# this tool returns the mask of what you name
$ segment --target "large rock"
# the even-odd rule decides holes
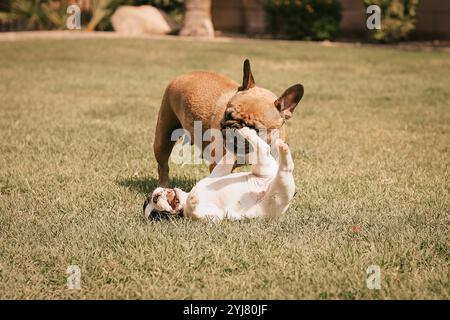
[[[111,17],[111,22],[114,30],[121,33],[130,35],[153,34],[166,34],[173,33],[179,30],[179,25],[164,12],[154,7],[147,5],[137,7],[133,6],[120,6]]]

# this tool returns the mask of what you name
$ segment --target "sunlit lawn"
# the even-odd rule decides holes
[[[0,298],[258,298],[280,299],[313,298],[449,298],[450,124],[450,54],[405,52],[388,49],[323,47],[317,44],[261,41],[209,42],[133,39],[91,40],[49,40],[0,43]],[[152,148],[157,113],[164,88],[173,77],[184,72],[201,69],[218,71],[240,81],[243,60],[250,57],[257,84],[279,94],[290,85],[300,82],[305,86],[305,95],[288,127],[288,138],[296,165],[295,173],[298,192],[286,216],[274,221],[225,222],[214,225],[201,222],[179,221],[145,222],[141,213],[144,195],[155,187],[157,174]],[[188,189],[208,173],[206,165],[171,166],[172,184]],[[371,265],[380,265],[382,274],[381,291],[366,288],[366,268]],[[81,290],[66,290],[66,269],[70,264],[81,267]]]

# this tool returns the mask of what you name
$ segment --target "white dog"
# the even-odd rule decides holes
[[[181,215],[187,218],[198,219],[211,219],[215,220],[228,219],[239,220],[237,219],[264,217],[268,218],[281,215],[286,211],[295,193],[295,186],[293,174],[294,165],[288,145],[279,139],[275,142],[279,150],[279,164],[270,153],[270,147],[264,140],[260,138],[254,130],[244,127],[238,131],[253,146],[255,158],[252,162],[251,172],[231,173],[235,160],[235,155],[228,151],[209,176],[199,181],[189,194],[177,188],[157,188],[148,196],[144,206],[144,214],[146,218],[155,213],[159,213],[171,215]]]

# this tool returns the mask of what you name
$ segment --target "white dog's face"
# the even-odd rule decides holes
[[[147,219],[152,212],[162,213],[170,215],[180,215],[183,211],[184,204],[186,200],[186,193],[180,189],[176,188],[172,189],[168,188],[164,188],[158,187],[150,194],[148,196],[144,204],[144,215]]]

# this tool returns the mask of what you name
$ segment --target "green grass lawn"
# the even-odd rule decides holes
[[[211,42],[190,42],[175,40],[113,39],[0,42],[0,298],[138,298],[165,299],[204,298],[309,299],[450,298],[449,262],[450,258],[450,178],[450,55],[443,53],[423,53],[374,48],[325,47],[312,43],[257,41]],[[286,128],[296,167],[295,174],[298,192],[288,212],[275,221],[224,222],[216,224],[187,221],[146,222],[141,215],[145,194],[156,186],[157,172],[152,147],[157,113],[165,86],[176,75],[195,69],[221,71],[239,82],[245,57],[250,58],[256,83],[279,94],[291,84],[302,82],[306,94]],[[208,173],[207,165],[171,165],[172,184],[188,189]],[[366,288],[366,268],[371,265],[381,266],[381,291]],[[81,267],[81,290],[67,290],[66,269],[70,264]]]

